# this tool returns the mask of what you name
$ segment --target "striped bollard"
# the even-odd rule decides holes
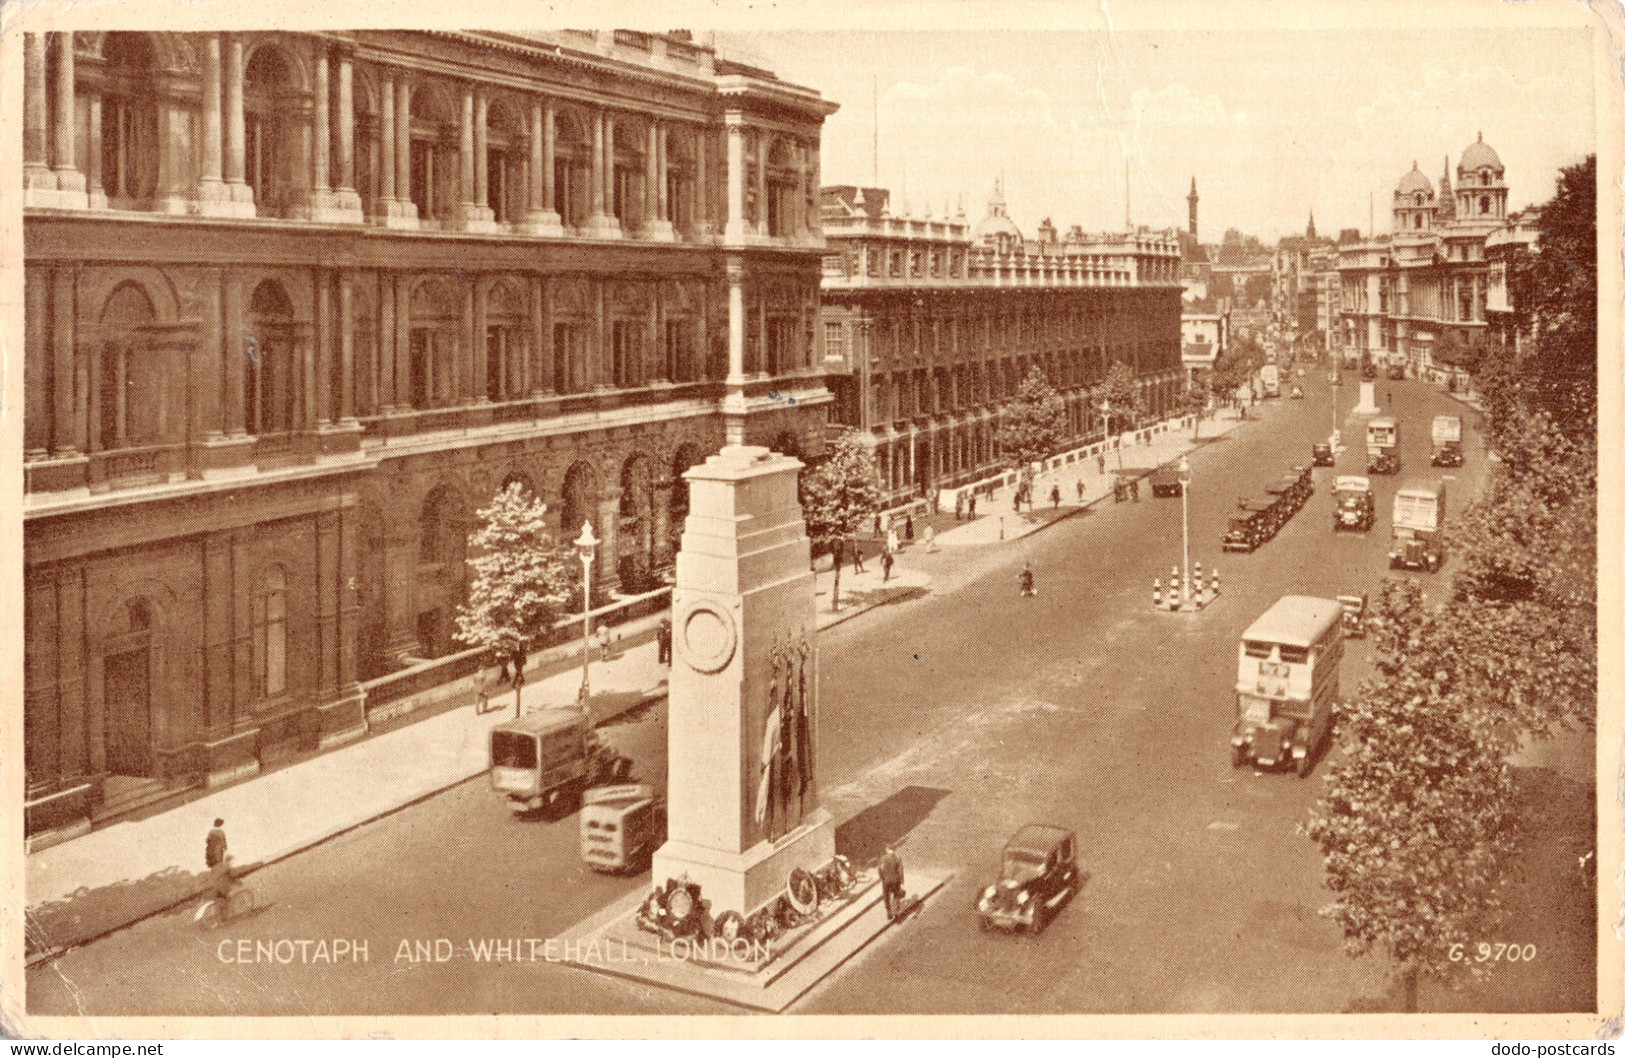
[[[1193,598],[1198,608],[1202,607],[1206,601],[1204,593],[1204,583],[1199,563],[1195,571],[1193,586]]]
[[[1176,565],[1171,572],[1168,600],[1169,611],[1178,611],[1180,604],[1180,587],[1179,570]]]
[[[1159,610],[1162,606],[1162,594],[1160,578],[1154,578],[1153,593],[1153,607]]]
[[[1218,595],[1220,590],[1219,579],[1219,572],[1215,566],[1211,571],[1210,582],[1210,589],[1214,596]]]

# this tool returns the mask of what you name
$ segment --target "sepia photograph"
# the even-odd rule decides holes
[[[682,1034],[1615,1037],[1625,1004],[1620,867],[1620,8],[1553,1],[1308,5],[1143,2],[1118,5],[949,3],[560,7],[42,3],[0,9],[0,221],[8,520],[5,743],[7,1035],[41,1038],[362,1037],[408,1018],[430,1035],[657,1036],[678,1015]]]

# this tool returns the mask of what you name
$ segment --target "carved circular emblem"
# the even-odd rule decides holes
[[[708,602],[698,602],[691,606],[681,622],[681,628],[685,660],[695,670],[706,673],[719,672],[730,663],[736,648],[736,632],[734,620],[726,611]]]

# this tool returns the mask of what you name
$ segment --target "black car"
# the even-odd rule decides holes
[[[1076,840],[1073,831],[1053,825],[1029,824],[1020,829],[1003,848],[999,879],[981,892],[977,906],[982,929],[1024,929],[1031,933],[1040,933],[1078,889],[1081,883],[1076,861]]]
[[[1150,476],[1151,480],[1151,489],[1153,497],[1178,497],[1181,493],[1181,484],[1177,467],[1169,464],[1156,469]]]
[[[1332,447],[1329,443],[1317,443],[1312,446],[1312,461],[1314,466],[1321,466],[1328,467],[1335,466],[1335,456]]]

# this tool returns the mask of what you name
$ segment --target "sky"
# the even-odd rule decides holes
[[[1372,193],[1377,234],[1388,232],[1393,188],[1415,161],[1436,187],[1448,157],[1453,184],[1459,154],[1481,134],[1505,164],[1510,210],[1541,202],[1555,190],[1558,169],[1597,150],[1591,43],[1584,28],[1444,29],[1426,27],[1265,30],[1089,30],[1085,21],[1072,29],[940,31],[731,32],[717,36],[724,51],[763,61],[781,78],[809,86],[842,106],[825,124],[822,142],[822,183],[875,184],[892,189],[895,212],[905,197],[914,215],[963,206],[972,223],[983,217],[994,180],[1001,177],[1011,216],[1028,235],[1046,215],[1061,229],[1121,230],[1125,221],[1125,160],[1132,221],[1156,228],[1186,225],[1191,177],[1198,183],[1200,240],[1217,243],[1228,227],[1268,239],[1302,232],[1311,211],[1322,236],[1353,226],[1368,234]]]

